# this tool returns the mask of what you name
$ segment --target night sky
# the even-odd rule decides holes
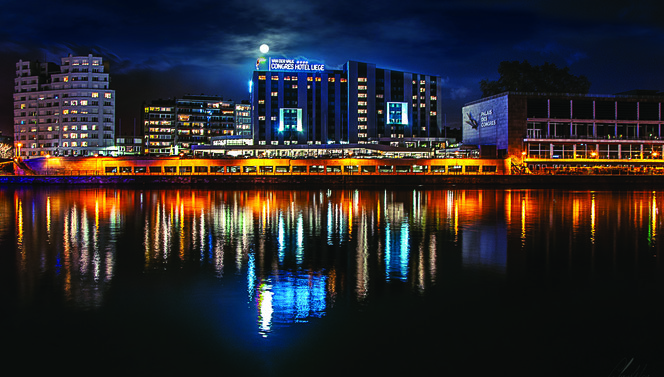
[[[664,90],[664,4],[661,0],[628,2],[599,0],[513,1],[466,0],[452,1],[364,1],[264,0],[210,1],[206,0],[118,1],[8,1],[3,2],[0,18],[0,128],[4,135],[12,135],[13,81],[18,59],[60,62],[59,58],[68,54],[100,55],[110,62],[111,88],[116,90],[117,127],[125,134],[139,128],[141,104],[152,99],[180,97],[186,93],[216,95],[237,101],[249,98],[248,83],[262,43],[270,45],[270,57],[304,58],[324,64],[329,68],[339,68],[348,60],[371,62],[380,67],[442,76],[444,84],[444,109],[448,126],[460,127],[461,105],[481,97],[478,83],[483,78],[498,79],[497,66],[504,60],[526,60],[537,65],[547,62],[569,67],[572,74],[587,76],[592,84],[590,92],[594,94],[611,94],[636,89]]]

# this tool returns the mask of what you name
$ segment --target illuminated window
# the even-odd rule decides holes
[[[432,96],[431,95],[430,100],[433,101],[437,100],[437,96]]]
[[[335,78],[333,77],[329,77],[328,80],[328,82],[335,82]]]
[[[63,109],[62,113],[63,115],[67,115],[69,114],[69,110],[67,109]]]
[[[92,98],[97,98],[99,97],[99,93],[97,92],[92,92],[91,95]]]
[[[422,107],[426,107],[426,104],[425,103],[421,103],[420,106],[420,107],[424,108]]]
[[[88,105],[88,101],[86,100],[81,100],[80,103],[80,105],[85,106],[87,106]]]
[[[367,109],[358,109],[358,113],[362,114],[366,114],[367,113]]]
[[[367,106],[367,101],[358,101],[358,106]]]
[[[280,80],[279,79],[278,75],[272,75],[271,78],[271,80],[276,81]]]
[[[108,99],[108,98],[112,98],[111,93],[104,93],[104,97]]]
[[[63,79],[64,82],[68,82],[69,81],[69,77],[68,76],[64,76]]]
[[[358,90],[367,90],[367,86],[365,85],[358,85]]]
[[[76,100],[72,100],[71,103],[72,106],[76,106],[78,105],[78,101]]]
[[[265,80],[266,78],[266,76],[265,75],[261,75],[257,78],[260,80]]]
[[[271,91],[271,95],[272,97],[276,97],[278,96],[278,92],[274,91],[272,93]]]
[[[340,81],[342,83],[346,83],[347,81],[347,79],[345,78],[341,78]]]
[[[367,98],[367,93],[358,93],[358,98]]]
[[[420,88],[420,92],[425,92],[426,90],[426,88],[422,87]]]
[[[307,81],[313,81],[313,77],[309,76],[308,78],[307,76]]]
[[[367,82],[367,78],[363,77],[358,77],[358,82]]]
[[[263,99],[259,100],[258,101],[259,104],[264,104],[265,102],[265,100],[261,100]]]

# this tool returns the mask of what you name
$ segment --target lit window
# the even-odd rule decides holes
[[[68,76],[64,76],[63,79],[64,82],[68,82],[69,81],[69,77]]]
[[[430,115],[432,116],[436,116],[437,114],[437,112],[435,111],[430,111]]]
[[[328,82],[335,82],[335,78],[333,77],[329,77],[328,80]]]
[[[420,92],[424,92],[427,90],[423,87],[421,87],[420,90]]]
[[[278,96],[278,92],[274,91],[272,93],[271,91],[271,95],[272,97],[276,97]]]
[[[99,97],[99,93],[97,92],[92,92],[91,95],[92,98],[97,98]]]
[[[367,98],[367,93],[358,93],[358,98]]]
[[[87,106],[88,105],[88,101],[86,100],[81,100],[80,103],[80,105],[85,106]]]
[[[433,101],[437,100],[437,96],[432,96],[431,95],[430,100]]]
[[[261,75],[257,78],[260,80],[265,80],[266,78],[266,76],[265,75]]]
[[[271,78],[271,80],[276,81],[280,80],[279,79],[278,75],[272,75]]]
[[[265,100],[261,100],[263,99],[259,100],[258,99],[258,104],[264,104],[265,102]]]
[[[367,90],[367,86],[365,85],[358,85],[358,90]]]

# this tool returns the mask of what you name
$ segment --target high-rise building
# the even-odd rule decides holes
[[[109,74],[102,58],[91,55],[85,56],[70,56],[61,58],[61,64],[33,62],[20,60],[16,65],[16,74],[14,96],[14,144],[23,156],[35,156],[48,155],[71,156],[102,155],[109,154],[114,145],[115,133],[115,91],[109,88]]]
[[[289,59],[269,59],[264,70],[260,70],[261,66],[260,60],[252,78],[253,136],[256,145],[397,143],[405,138],[429,138],[442,136],[442,83],[440,77],[379,68],[375,64],[348,61],[341,70],[326,70],[323,65]]]
[[[217,96],[195,95],[186,95],[181,98],[162,100],[157,100],[143,106],[143,113],[144,136],[146,141],[145,152],[152,155],[170,155],[182,153],[191,153],[191,147],[195,145],[210,145],[212,137],[234,135],[236,127],[235,116],[235,103],[231,101],[226,101]]]

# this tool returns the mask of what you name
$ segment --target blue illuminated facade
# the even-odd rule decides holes
[[[348,61],[341,70],[327,70],[324,66],[305,62],[282,59],[277,66],[271,60],[266,64],[257,64],[262,70],[253,71],[252,86],[253,132],[254,143],[258,145],[325,144],[361,144],[399,141],[404,138],[423,137],[439,137],[442,133],[442,83],[440,77],[378,68],[374,64]]]

